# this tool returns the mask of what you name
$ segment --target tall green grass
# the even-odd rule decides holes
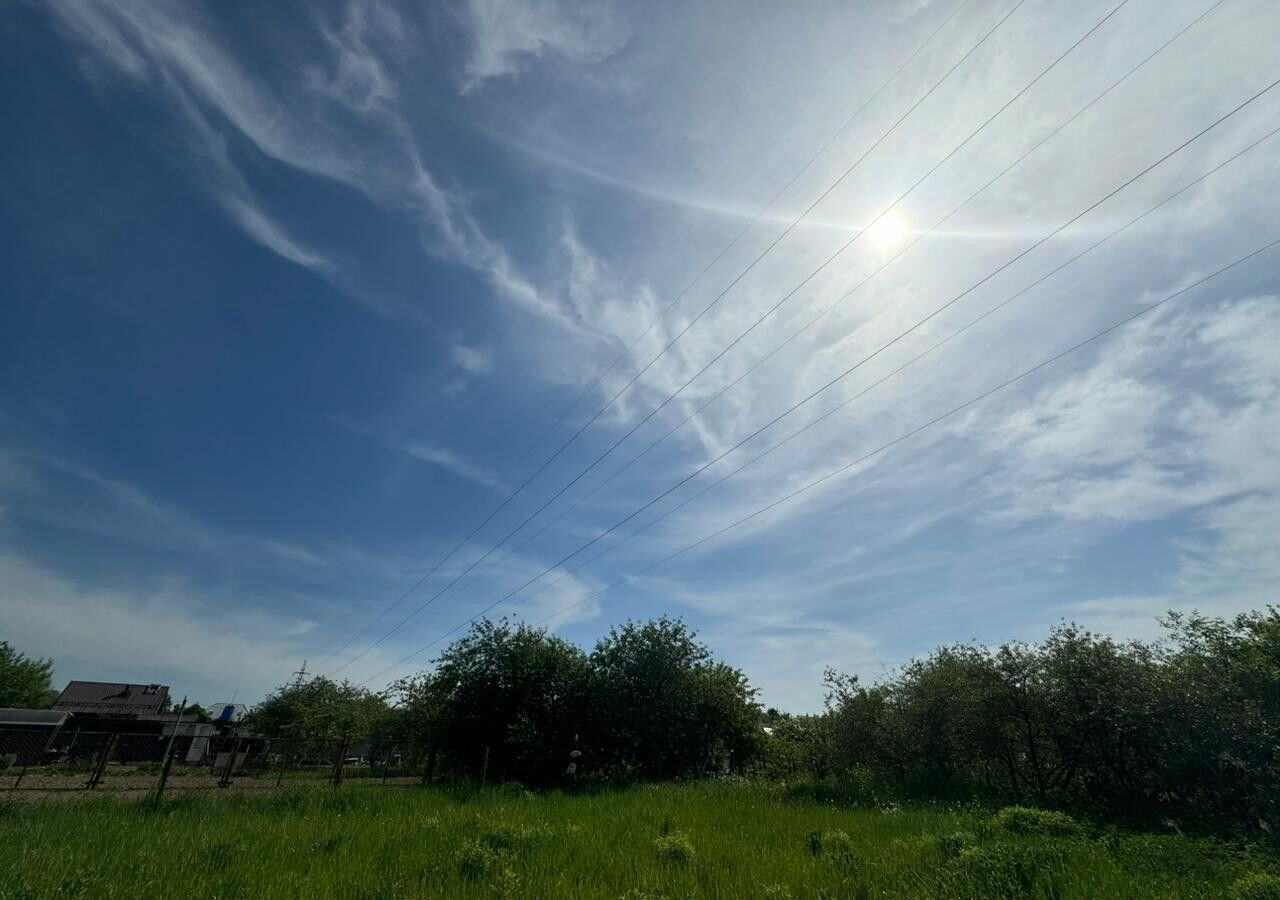
[[[1068,898],[1154,900],[1225,898],[1280,871],[1263,851],[1174,836],[1098,834],[1048,819],[1041,829],[1032,810],[995,817],[977,810],[851,809],[785,798],[776,788],[746,784],[697,783],[575,794],[538,794],[508,787],[470,793],[352,786],[256,796],[174,796],[157,805],[104,800],[0,807],[0,898],[284,898],[378,900],[421,898],[607,898],[613,900],[864,898]]]

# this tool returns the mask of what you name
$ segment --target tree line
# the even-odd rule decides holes
[[[573,761],[577,776],[597,780],[666,779],[728,772],[786,782],[793,791],[815,791],[852,802],[911,801],[1017,803],[1062,809],[1102,820],[1263,833],[1280,826],[1280,609],[1272,608],[1227,619],[1169,614],[1158,640],[1123,641],[1066,624],[1053,628],[1043,641],[986,647],[972,642],[944,646],[871,684],[834,670],[827,673],[825,710],[800,717],[761,707],[745,673],[718,660],[682,621],[666,618],[616,627],[589,652],[545,631],[514,623],[483,621],[444,651],[432,670],[403,679],[382,695],[324,679],[283,687],[253,711],[250,723],[264,733],[327,736],[362,733],[410,746],[439,777],[510,779],[533,785],[562,784]]]
[[[829,670],[823,713],[797,716],[762,707],[744,672],[718,660],[683,621],[667,618],[618,625],[588,651],[540,628],[483,620],[447,648],[427,671],[402,679],[381,693],[324,678],[283,685],[252,710],[244,727],[262,736],[319,742],[350,739],[373,757],[390,754],[436,778],[511,780],[531,785],[669,779],[730,773],[785,782],[789,789],[854,802],[912,801],[1023,804],[1062,809],[1099,820],[1273,834],[1280,825],[1280,609],[1272,607],[1227,619],[1169,614],[1157,639],[1123,641],[1064,623],[1038,642],[945,645],[872,683]],[[30,659],[0,643],[0,705],[35,706],[50,702],[50,661]]]

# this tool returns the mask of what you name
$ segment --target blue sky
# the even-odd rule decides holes
[[[57,679],[162,680],[204,702],[257,699],[300,665],[380,686],[432,658],[400,661],[507,594],[1051,233],[1055,235],[620,531],[625,536],[1185,187],[1184,192],[920,361],[606,555],[545,587],[557,571],[493,611],[549,625],[584,644],[630,616],[683,615],[778,706],[817,709],[826,665],[873,676],[944,641],[1034,638],[1060,619],[1143,637],[1170,607],[1226,614],[1272,602],[1280,568],[1280,319],[1277,251],[1259,255],[1090,346],[677,559],[600,595],[599,591],[1280,236],[1280,137],[1253,144],[1280,124],[1280,88],[1258,98],[1062,231],[1062,225],[1276,79],[1280,13],[1268,1],[949,2],[639,5],[531,0],[238,4],[55,0],[0,9],[0,272],[0,637],[57,662]],[[870,223],[875,224],[522,531],[447,592],[448,584]],[[724,295],[460,552],[430,568],[723,291]],[[524,539],[696,410],[686,424],[531,541]],[[834,303],[833,309],[704,409],[704,403]],[[826,149],[699,279],[695,279],[835,133]],[[734,279],[835,182],[837,187],[735,284]],[[424,584],[337,655],[333,653],[425,575]],[[531,452],[530,446],[585,389],[582,403]],[[1018,92],[1083,35],[1089,36],[1022,95]],[[894,206],[894,200],[960,144],[964,146]],[[996,181],[933,230],[931,226],[998,174]],[[645,329],[693,281],[671,314]]]

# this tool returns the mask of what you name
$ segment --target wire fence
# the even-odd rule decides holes
[[[390,786],[430,782],[432,754],[404,742],[349,739],[280,739],[230,733],[144,734],[68,729],[55,732],[32,730],[0,730],[0,794],[27,799],[77,795],[92,792],[130,796],[209,790],[274,790],[307,785],[342,785],[348,783]]]

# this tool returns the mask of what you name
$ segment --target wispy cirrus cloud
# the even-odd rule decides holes
[[[478,90],[486,80],[517,74],[528,58],[536,59],[546,54],[555,54],[577,63],[597,63],[616,52],[628,37],[628,28],[622,19],[621,12],[610,0],[593,0],[583,3],[564,3],[557,0],[467,0],[463,7],[473,45],[464,65],[461,90],[465,94]]]
[[[335,28],[315,23],[331,56],[309,66],[283,90],[247,69],[225,47],[214,26],[193,8],[151,3],[53,3],[50,8],[68,33],[98,61],[107,63],[141,89],[158,89],[168,96],[191,135],[197,157],[206,161],[216,199],[251,238],[287,259],[325,275],[348,294],[384,313],[393,313],[399,302],[360,289],[361,275],[338,262],[336,255],[312,248],[298,223],[287,224],[270,211],[226,152],[223,126],[267,157],[301,172],[353,188],[382,209],[408,216],[419,225],[425,249],[479,272],[498,295],[525,312],[582,336],[587,334],[579,321],[523,273],[504,247],[488,235],[459,197],[443,186],[428,166],[400,107],[391,61],[409,39],[403,19],[385,3],[354,0],[344,8],[342,24]]]
[[[399,450],[414,459],[443,469],[457,476],[492,489],[502,491],[507,489],[504,482],[494,473],[484,467],[471,462],[454,452],[425,441],[402,441],[394,444]]]

